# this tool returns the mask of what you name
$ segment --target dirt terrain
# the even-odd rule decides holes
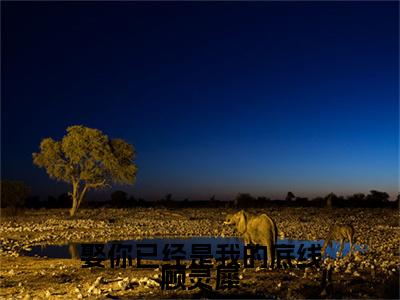
[[[62,245],[71,242],[106,242],[112,240],[122,240],[157,237],[236,236],[233,228],[222,225],[226,214],[238,211],[233,209],[184,209],[172,210],[160,208],[139,208],[135,209],[109,209],[81,210],[75,218],[69,218],[67,210],[29,210],[13,217],[1,216],[0,275],[0,297],[8,299],[99,298],[197,298],[201,297],[216,298],[361,298],[398,298],[400,262],[399,254],[400,240],[399,212],[395,209],[337,209],[329,210],[313,208],[287,208],[249,209],[250,213],[267,213],[276,220],[281,238],[304,240],[316,240],[325,238],[329,226],[333,221],[353,223],[356,233],[356,243],[368,245],[368,251],[336,260],[326,259],[320,268],[273,270],[255,268],[249,269],[240,268],[240,287],[229,290],[215,290],[207,292],[196,289],[188,291],[162,291],[160,285],[161,269],[152,269],[142,270],[135,267],[112,269],[106,264],[106,268],[82,268],[81,260],[65,259],[56,259],[22,256],[22,252],[36,245]],[[321,284],[324,270],[329,264],[332,269],[332,279],[327,286]],[[210,284],[215,286],[213,277]]]

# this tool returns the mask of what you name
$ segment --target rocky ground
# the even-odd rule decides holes
[[[331,223],[335,220],[339,222],[351,222],[355,228],[357,244],[368,244],[368,251],[336,260],[326,259],[322,268],[276,270],[254,269],[240,269],[240,288],[231,290],[204,292],[197,289],[190,291],[160,291],[160,269],[141,270],[136,268],[118,269],[83,269],[81,261],[69,259],[55,259],[21,256],[22,251],[36,245],[62,245],[71,242],[106,242],[112,240],[121,240],[158,237],[219,236],[236,236],[233,228],[222,225],[226,214],[237,210],[215,209],[182,209],[176,210],[144,208],[136,209],[110,209],[80,210],[76,218],[69,218],[67,210],[48,210],[26,211],[14,217],[1,216],[0,275],[0,297],[9,299],[76,298],[94,297],[103,298],[183,298],[197,297],[259,298],[398,298],[400,262],[399,254],[400,240],[399,211],[394,209],[335,209],[331,211],[317,208],[288,208],[252,209],[252,213],[267,213],[276,220],[281,238],[305,240],[316,240],[324,238]],[[323,271],[328,266],[333,270],[332,279],[328,286],[321,286]]]

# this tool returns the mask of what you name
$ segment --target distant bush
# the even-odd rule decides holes
[[[248,193],[239,193],[234,200],[234,207],[238,208],[251,207],[254,202],[255,202],[255,198]]]
[[[268,198],[264,197],[260,197],[254,198],[251,194],[247,193],[238,193],[233,202],[233,206],[237,208],[245,208],[249,207],[258,208],[266,207],[270,206],[271,200]]]
[[[41,201],[39,196],[29,196],[28,198],[27,196],[25,203],[25,207],[31,209],[38,209],[42,207],[43,207],[43,205],[42,201]]]
[[[374,190],[371,190],[369,195],[367,195],[366,199],[365,199],[368,205],[373,207],[380,206],[387,204],[389,201],[389,196],[386,192],[382,192]]]
[[[127,204],[128,196],[126,192],[118,190],[118,191],[113,192],[111,195],[111,206],[114,207],[125,207]]]
[[[117,190],[112,193],[110,199],[100,199],[96,201],[89,201],[83,204],[83,207],[93,209],[102,207],[121,208],[146,207],[159,207],[172,209],[179,208],[218,208],[259,208],[282,207],[311,207],[322,208],[327,207],[327,198],[330,197],[331,205],[332,208],[339,208],[344,207],[355,208],[368,207],[372,208],[377,207],[384,207],[399,208],[400,200],[400,196],[398,196],[396,201],[389,201],[389,194],[373,190],[367,196],[361,193],[357,193],[346,197],[331,194],[325,197],[317,197],[310,200],[305,197],[291,197],[291,195],[285,199],[280,199],[272,200],[266,197],[254,197],[248,193],[238,193],[234,200],[228,201],[217,200],[214,195],[207,200],[191,200],[187,198],[182,201],[173,199],[172,194],[168,194],[160,200],[154,201],[146,201],[141,198],[137,198],[130,196],[124,191]],[[45,200],[41,200],[38,196],[25,197],[13,199],[12,197],[3,195],[5,193],[10,194],[10,188],[6,182],[2,191],[2,207],[9,206],[8,202],[15,203],[17,207],[36,208],[66,208],[70,207],[72,200],[70,195],[65,192],[57,197],[49,196]],[[25,190],[22,188],[16,188],[16,190]]]
[[[119,208],[127,208],[134,207],[138,206],[139,202],[139,201],[135,199],[136,198],[132,196],[128,197],[128,195],[125,191],[117,190],[111,194],[111,201],[109,204],[110,207]]]
[[[22,208],[25,204],[26,199],[29,194],[29,190],[27,186],[23,182],[15,181],[1,181],[1,208],[7,208],[13,212],[16,212],[16,210]]]

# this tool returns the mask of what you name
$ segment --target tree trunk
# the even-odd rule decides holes
[[[77,210],[79,205],[78,196],[78,189],[79,187],[77,182],[73,182],[73,186],[72,199],[73,203],[72,204],[72,208],[70,210],[70,215],[72,218],[75,214]]]
[[[70,211],[70,216],[73,217],[78,209],[82,201],[85,194],[88,189],[88,185],[85,185],[82,190],[83,191],[79,192],[79,185],[74,183],[73,186],[73,191],[72,195],[73,205]]]
[[[72,195],[73,204],[71,209],[70,210],[70,216],[73,217],[78,209],[83,199],[86,192],[90,189],[107,186],[106,185],[106,180],[96,183],[84,183],[84,185],[81,191],[80,192],[79,180],[76,180],[72,179],[73,190]]]
[[[80,258],[78,248],[76,243],[73,243],[69,244],[69,252],[72,259],[78,259]]]
[[[70,215],[72,218],[75,214],[78,208],[78,200],[77,198],[73,196],[73,204],[71,209],[70,210]]]
[[[89,186],[85,185],[78,198],[77,206],[77,210],[82,202],[84,196],[88,188],[88,187]]]

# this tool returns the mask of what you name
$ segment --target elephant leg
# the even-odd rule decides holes
[[[326,249],[328,245],[328,241],[326,240],[325,239],[321,250],[321,256],[324,257],[325,257],[325,255]]]
[[[339,257],[341,258],[342,257],[343,245],[343,239],[340,239],[340,244]]]
[[[353,253],[353,244],[351,240],[350,241],[350,252],[349,252],[351,256]]]
[[[275,243],[272,243],[271,246],[271,266],[273,270],[275,265],[276,251],[276,247]]]
[[[243,236],[244,245],[247,245],[251,243],[251,239],[249,234],[247,233],[246,232]]]
[[[350,253],[349,251],[350,255],[352,255],[353,249],[353,242],[351,236],[349,237],[350,249]]]
[[[267,248],[268,258],[268,262],[269,266],[273,269],[275,264],[275,244],[270,241],[268,242],[267,243]]]

